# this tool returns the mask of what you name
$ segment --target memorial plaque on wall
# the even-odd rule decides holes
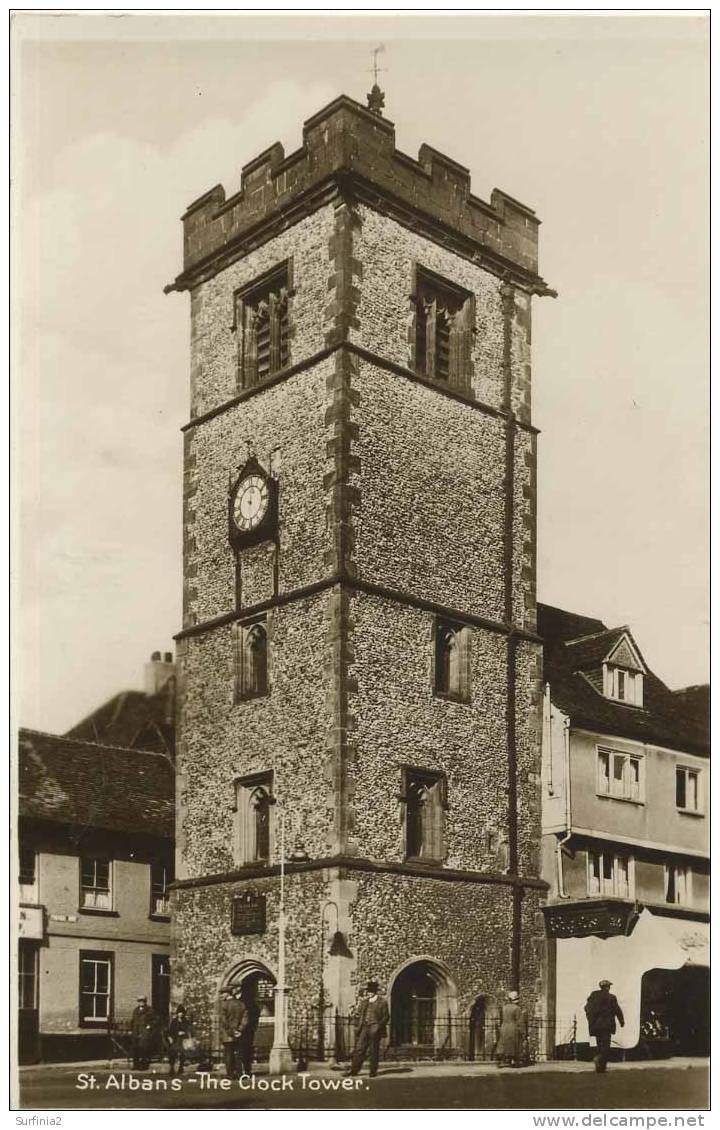
[[[233,896],[232,904],[231,931],[234,935],[245,935],[265,932],[266,924],[266,896],[252,892],[247,892]]]

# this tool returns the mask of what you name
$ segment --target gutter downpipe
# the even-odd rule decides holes
[[[560,899],[565,899],[569,897],[565,890],[562,857],[562,848],[570,839],[572,835],[571,814],[570,756],[570,720],[567,716],[563,718],[563,726],[566,812],[566,832],[562,838],[558,840],[556,845],[557,857],[558,894]]]

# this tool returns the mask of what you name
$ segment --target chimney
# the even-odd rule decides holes
[[[169,681],[175,677],[175,666],[172,652],[167,652],[163,655],[159,650],[152,653],[150,662],[145,664],[144,673],[144,689],[146,694],[150,696],[156,694],[164,688]]]

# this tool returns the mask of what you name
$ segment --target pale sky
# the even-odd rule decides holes
[[[61,733],[116,692],[142,686],[142,669],[152,650],[170,650],[181,623],[181,427],[189,415],[189,298],[162,292],[182,267],[181,212],[217,182],[235,192],[242,166],[278,139],[289,153],[300,144],[302,122],[342,92],[364,102],[373,47],[383,42],[381,83],[399,148],[414,157],[424,141],[470,168],[474,193],[487,200],[495,185],[536,210],[540,218],[540,271],[560,297],[534,301],[533,418],[539,428],[539,598],[613,624],[629,623],[647,662],[672,688],[708,680],[708,21],[704,16],[504,17],[471,16],[261,17],[155,15],[14,17],[14,90],[16,280],[14,444],[17,528],[17,724]]]

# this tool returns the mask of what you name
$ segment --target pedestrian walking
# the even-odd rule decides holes
[[[148,1068],[157,1038],[159,1029],[159,1023],[158,1018],[153,1009],[148,1006],[146,995],[142,995],[137,998],[137,1004],[132,1014],[131,1025],[133,1068],[139,1070],[144,1070]]]
[[[527,1015],[519,1003],[519,993],[513,990],[507,993],[507,1001],[502,1007],[500,1017],[500,1029],[497,1044],[495,1049],[499,1067],[509,1066],[514,1067],[523,1066],[527,1061],[527,1046],[528,1026]]]
[[[168,1027],[167,1034],[169,1073],[174,1076],[176,1063],[178,1067],[177,1074],[182,1075],[184,1069],[186,1052],[189,1051],[189,1045],[192,1040],[192,1027],[184,1007],[181,1003],[177,1007]]]
[[[226,1073],[230,1078],[239,1075],[239,1062],[241,1054],[241,1043],[248,1019],[246,1006],[241,998],[241,987],[237,987],[224,990],[221,995],[220,1023],[221,1033],[221,1038],[224,1048],[224,1056]]]
[[[389,1017],[389,1011],[385,998],[379,994],[379,983],[374,980],[368,980],[365,995],[360,999],[354,1016],[355,1042],[348,1074],[357,1076],[367,1055],[369,1063],[369,1074],[372,1078],[377,1075],[378,1067],[380,1042],[386,1034]]]
[[[612,985],[609,980],[604,979],[599,982],[599,988],[590,993],[585,1005],[585,1012],[588,1022],[589,1033],[596,1038],[597,1052],[594,1060],[596,1072],[602,1073],[606,1071],[612,1036],[616,1030],[616,1020],[624,1028],[624,1017],[616,997],[609,991]]]

